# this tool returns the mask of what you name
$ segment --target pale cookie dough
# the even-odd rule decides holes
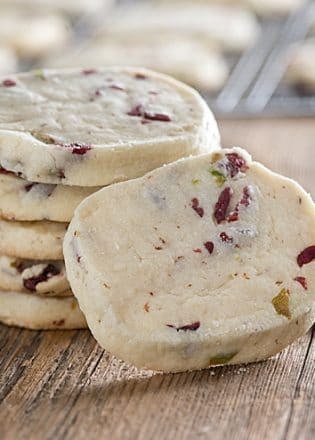
[[[61,223],[45,221],[37,222],[26,222],[8,221],[0,219],[0,255],[4,255],[22,258],[23,259],[46,260],[59,260],[63,259],[62,246],[63,239],[68,225],[67,223]]]
[[[33,58],[46,55],[50,52],[63,48],[70,38],[69,25],[67,21],[60,16],[49,13],[45,13],[30,11],[24,9],[0,7],[0,38],[1,44],[8,46],[23,58]]]
[[[202,3],[207,4],[214,4],[230,6],[243,7],[253,11],[257,14],[263,16],[284,16],[296,11],[305,3],[305,0],[194,0],[194,4]],[[161,2],[169,4],[170,0],[166,0],[160,0]],[[179,5],[179,0],[171,0],[171,1]],[[183,0],[180,0],[180,4],[183,5]],[[184,3],[188,2],[188,0],[184,0]]]
[[[153,36],[168,35],[170,39],[181,35],[193,37],[211,45],[230,52],[240,52],[250,47],[254,44],[260,29],[257,21],[254,15],[243,9],[226,7],[217,5],[195,4],[185,3],[180,5],[176,4],[150,4],[146,3],[127,7],[117,8],[117,12],[113,13],[104,28],[104,35],[113,38],[123,38],[132,41],[142,41]]]
[[[300,45],[295,47],[292,51],[290,57],[289,64],[287,72],[286,77],[287,82],[294,86],[299,92],[313,94],[311,93],[315,93],[315,38],[313,38],[308,40]]]
[[[228,66],[222,55],[216,51],[210,49],[204,42],[185,36],[177,38],[169,38],[162,35],[157,37],[153,36],[144,40],[134,42],[127,39],[118,40],[100,39],[93,41],[76,54],[67,53],[63,58],[57,57],[48,61],[52,67],[65,66],[74,67],[95,66],[126,65],[141,66],[161,72],[172,76],[197,88],[212,92],[220,90],[228,77]]]
[[[40,9],[40,10],[57,11],[76,17],[85,14],[91,14],[95,13],[99,11],[104,11],[106,7],[112,6],[113,0],[45,0],[0,0],[0,6],[6,5],[22,8],[30,8],[33,12],[35,8]]]
[[[38,71],[0,79],[0,165],[5,169],[19,173],[27,180],[45,183],[58,183],[82,186],[102,186],[118,181],[130,179],[144,174],[148,171],[179,158],[210,151],[219,145],[219,134],[213,115],[204,101],[195,90],[169,77],[142,69],[118,68],[51,71]]]
[[[73,215],[74,210],[79,204],[83,200],[91,194],[101,188],[98,187],[86,187],[70,186],[51,184],[42,184],[27,181],[17,176],[12,173],[0,168],[0,217],[8,220],[29,221],[33,221],[48,220],[58,222],[70,222]]]
[[[142,178],[104,188],[84,201],[76,211],[65,238],[64,251],[68,279],[93,334],[102,346],[118,357],[139,367],[171,372],[206,368],[213,365],[246,363],[264,359],[277,353],[308,330],[315,320],[315,242],[315,207],[309,195],[295,182],[272,172],[250,158],[244,150],[232,149],[183,160],[156,170]]]
[[[73,298],[44,298],[39,296],[26,293],[0,291],[0,322],[10,326],[16,326],[36,330],[51,330],[82,329],[87,327],[85,319],[79,308],[77,301]]]
[[[8,47],[2,46],[0,44],[0,75],[8,74],[16,71],[17,70],[18,62],[16,57],[12,50],[11,51]]]
[[[59,261],[25,260],[17,258],[0,255],[0,290],[32,292],[42,295],[53,296],[71,296],[72,294],[67,280],[63,261]]]

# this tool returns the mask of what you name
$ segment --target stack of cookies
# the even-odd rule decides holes
[[[140,69],[122,68],[95,69],[34,72],[0,78],[0,320],[5,323],[34,329],[83,328],[86,324],[67,280],[63,258],[62,243],[68,225],[78,204],[101,187],[140,176],[162,165],[184,157],[208,152],[218,147],[219,137],[216,123],[207,105],[194,90],[166,76]],[[147,190],[142,196],[154,200],[159,197],[154,191]],[[115,200],[115,206],[108,206],[108,211],[119,210],[119,200]]]

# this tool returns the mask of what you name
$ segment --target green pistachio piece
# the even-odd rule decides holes
[[[225,178],[224,174],[217,170],[212,168],[210,168],[209,171],[212,176],[215,177],[215,180],[218,185],[218,186],[222,186],[226,181],[226,176]]]
[[[199,179],[193,179],[192,182],[193,185],[199,185],[201,182],[201,180]]]
[[[221,355],[221,354],[215,357],[210,359],[209,364],[209,366],[213,366],[222,365],[226,364],[234,358],[238,352],[236,351],[233,352],[224,354]]]
[[[290,293],[288,289],[283,288],[279,293],[279,294],[272,299],[272,303],[277,313],[284,316],[288,319],[292,318],[289,306],[289,299]]]
[[[40,79],[45,80],[46,80],[46,78],[43,70],[41,69],[37,69],[33,71],[34,76]]]
[[[42,142],[48,144],[54,144],[56,143],[54,139],[49,135],[35,131],[32,131],[31,134],[33,137]]]

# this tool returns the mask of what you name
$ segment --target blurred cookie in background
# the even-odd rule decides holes
[[[117,65],[141,66],[164,73],[168,74],[199,89],[209,92],[214,92],[220,90],[228,77],[228,66],[222,55],[211,48],[201,40],[197,40],[184,35],[176,37],[163,34],[162,36],[153,35],[142,40],[132,41],[124,38],[112,40],[104,38],[100,38],[93,41],[76,54],[69,53],[61,58],[57,57],[47,60],[48,67],[81,67],[90,66],[95,67]]]
[[[19,7],[35,9],[42,11],[56,11],[60,12],[76,17],[80,16],[83,14],[95,13],[114,3],[114,0],[0,0],[0,7],[3,5],[8,5],[12,7]]]
[[[255,42],[260,30],[259,25],[254,15],[247,10],[216,5],[189,3],[185,2],[179,7],[178,2],[172,3],[139,3],[117,8],[108,18],[104,26],[102,33],[104,37],[112,38],[123,38],[131,43],[145,40],[153,35],[160,36],[166,33],[171,38],[185,35],[202,41],[206,44],[214,45],[219,49],[226,52],[239,53],[252,46]]]
[[[2,46],[0,44],[0,75],[11,73],[16,71],[18,63],[17,57],[15,55],[12,50],[11,51],[8,47]]]
[[[239,7],[243,7],[253,11],[258,15],[263,16],[271,16],[275,15],[280,16],[284,16],[289,14],[295,11],[305,3],[305,0],[196,0],[192,1],[186,0],[156,0],[159,2],[169,3],[173,2],[178,4],[181,3],[199,4],[197,3],[209,4],[226,5]]]
[[[46,55],[51,52],[62,48],[67,44],[71,37],[71,33],[68,21],[60,16],[50,13],[38,12],[33,9],[19,8],[0,7],[0,44],[6,46],[16,53],[15,54],[24,59],[34,59]]]
[[[285,78],[288,83],[294,87],[299,94],[306,95],[315,93],[315,38],[309,38],[309,39],[293,48],[289,57],[289,67]]]

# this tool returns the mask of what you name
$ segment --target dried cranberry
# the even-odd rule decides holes
[[[144,116],[145,119],[155,121],[170,122],[171,120],[171,118],[166,114],[158,113],[154,113],[144,112],[143,116]]]
[[[38,283],[44,282],[55,276],[60,274],[60,270],[55,266],[52,264],[48,264],[40,274],[36,276],[26,279],[23,280],[24,287],[27,289],[31,291],[36,291],[36,287]]]
[[[97,70],[95,69],[83,69],[82,72],[83,75],[87,75],[96,74],[97,72]]]
[[[221,193],[215,206],[214,211],[214,216],[218,224],[219,224],[225,220],[226,220],[226,215],[227,211],[233,192],[231,188],[227,186]]]
[[[251,197],[250,190],[248,186],[247,186],[243,188],[243,195],[241,200],[240,201],[240,205],[242,205],[246,207],[248,207],[252,199]]]
[[[72,154],[80,155],[84,155],[85,154],[93,148],[89,145],[85,145],[77,143],[72,143],[70,144],[63,144],[62,146],[66,148],[70,148],[72,150]]]
[[[80,263],[81,262],[81,258],[83,258],[77,254],[76,257],[77,262]]]
[[[168,327],[176,329],[176,331],[181,331],[179,330],[186,331],[194,331],[198,330],[200,326],[200,322],[198,321],[191,324],[186,325],[178,327],[175,326],[171,324],[167,324],[167,328]]]
[[[126,90],[122,87],[115,84],[113,84],[109,86],[109,88],[115,90],[123,91]]]
[[[236,153],[228,153],[227,152],[226,157],[228,159],[228,163],[226,167],[229,172],[230,177],[235,177],[241,170],[241,172],[245,172],[248,168],[248,167],[245,160],[241,156]]]
[[[24,188],[26,192],[29,192],[33,187],[36,183],[30,183],[26,185],[25,186]]]
[[[306,290],[308,290],[308,287],[306,278],[301,276],[297,276],[294,280],[300,283],[302,287]]]
[[[15,175],[15,173],[4,168],[0,166],[0,173],[6,175]]]
[[[143,80],[147,79],[147,76],[144,74],[139,72],[137,73],[133,76],[137,79]]]
[[[16,82],[14,80],[10,79],[6,79],[2,81],[2,85],[5,87],[12,87],[16,86]]]
[[[223,242],[227,243],[231,243],[233,242],[233,238],[228,236],[225,232],[221,232],[223,233],[220,233],[220,237]]]
[[[299,267],[301,267],[305,264],[307,264],[311,262],[315,259],[315,247],[314,245],[306,248],[298,255],[297,260]]]
[[[210,254],[212,254],[214,249],[214,245],[213,242],[209,241],[205,242],[204,245],[205,247],[209,253]]]
[[[127,114],[130,116],[141,117],[142,115],[142,107],[139,103],[138,105],[134,106]]]
[[[193,198],[191,201],[191,206],[194,211],[201,217],[205,216],[204,215],[204,209],[200,206],[199,205],[199,200],[197,198]]]

